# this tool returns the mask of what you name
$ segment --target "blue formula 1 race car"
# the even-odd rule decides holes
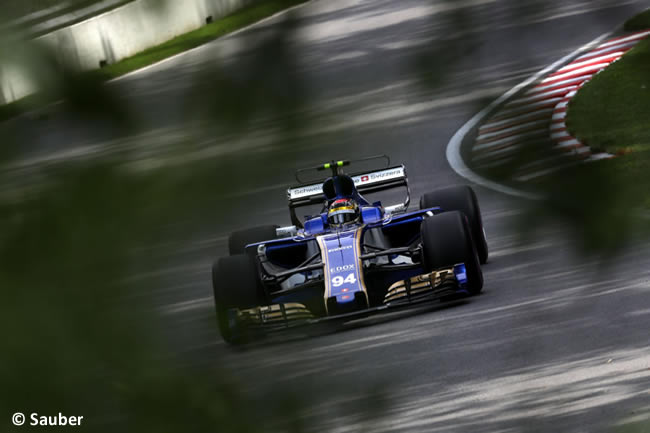
[[[480,264],[487,261],[488,249],[476,195],[469,186],[457,186],[437,190],[421,196],[419,210],[408,212],[410,194],[405,166],[391,166],[387,156],[368,158],[364,161],[385,158],[387,162],[383,168],[347,175],[342,171],[351,161],[333,161],[318,167],[297,171],[296,178],[312,170],[331,170],[331,177],[288,189],[289,208],[293,225],[288,227],[268,225],[235,232],[229,238],[229,256],[218,259],[212,269],[213,285],[219,329],[226,342],[237,343],[259,333],[323,321],[339,319],[343,321],[408,305],[477,294],[482,290],[483,280]],[[407,198],[400,204],[385,206],[379,201],[371,203],[363,196],[396,188],[405,188]],[[298,219],[296,209],[314,206],[319,213]]]

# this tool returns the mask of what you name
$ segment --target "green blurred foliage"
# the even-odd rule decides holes
[[[650,432],[650,423],[646,421],[635,421],[637,422],[632,422],[621,425],[617,427],[614,431],[616,433],[646,433]]]
[[[81,431],[106,432],[208,432],[295,432],[314,431],[303,416],[308,405],[319,401],[296,390],[279,390],[271,398],[247,395],[242,385],[218,368],[189,369],[172,349],[164,330],[169,325],[155,307],[150,294],[166,282],[152,276],[169,264],[170,251],[157,245],[168,243],[179,245],[196,235],[199,228],[221,223],[223,196],[250,185],[235,171],[227,153],[218,159],[199,156],[207,149],[199,141],[209,131],[202,128],[174,145],[161,148],[124,147],[107,155],[63,159],[23,166],[21,144],[6,135],[0,155],[0,177],[4,186],[0,191],[0,289],[2,296],[0,315],[2,354],[0,365],[3,390],[0,400],[3,431],[29,431],[34,428],[7,425],[13,412],[84,415]],[[286,75],[297,68],[287,43],[298,22],[292,17],[255,47],[251,62],[233,65],[241,76],[215,66],[216,75],[204,76],[195,93],[187,96],[188,117],[234,133],[245,131],[252,121],[270,117],[287,139],[302,126],[297,114],[304,101],[299,78]],[[3,44],[2,59],[22,66],[44,90],[33,97],[38,101],[64,100],[56,109],[67,113],[80,124],[108,126],[115,139],[143,133],[131,110],[93,74],[76,74],[45,48],[17,40]],[[358,411],[370,423],[375,417],[384,397],[370,389],[366,406],[362,397]],[[250,161],[260,176],[268,175],[279,166],[264,155]],[[218,105],[203,95],[206,87],[220,96]],[[263,81],[260,75],[263,65],[267,66]],[[18,42],[25,50],[11,49]]]
[[[588,83],[584,85],[570,104],[567,117],[567,126],[574,135],[592,147],[618,156],[617,158],[599,163],[604,174],[611,178],[611,184],[619,183],[619,195],[629,199],[618,208],[628,212],[636,209],[646,211],[650,210],[650,129],[647,122],[650,117],[650,49],[650,40],[644,40],[637,45],[621,59],[596,76]],[[645,20],[650,22],[650,15],[644,13]]]
[[[0,255],[3,264],[0,276],[3,298],[1,306],[3,354],[1,365],[3,381],[2,406],[3,418],[13,411],[28,409],[45,414],[62,413],[85,415],[87,431],[204,431],[207,426],[231,425],[242,406],[236,388],[215,376],[211,382],[173,368],[168,355],[154,337],[155,319],[141,294],[141,287],[127,278],[135,271],[150,269],[152,259],[136,251],[161,236],[163,227],[178,218],[183,195],[191,185],[185,180],[169,174],[125,175],[116,161],[64,165],[46,173],[51,182],[35,191],[26,192],[20,201],[3,202],[0,209],[3,232]],[[241,428],[231,427],[231,431],[252,431],[242,416]],[[194,419],[195,427],[185,419]]]
[[[255,34],[245,36],[244,45],[250,48],[236,64],[227,66],[216,64],[201,71],[199,82],[193,89],[188,98],[188,122],[199,113],[198,119],[208,131],[214,127],[224,129],[229,133],[247,131],[252,122],[261,120],[279,129],[284,142],[308,126],[304,115],[308,100],[305,90],[304,78],[299,72],[298,62],[293,52],[290,39],[298,28],[299,20],[294,14],[289,14],[275,30],[260,40]]]

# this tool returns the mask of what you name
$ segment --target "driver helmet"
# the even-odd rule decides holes
[[[336,199],[330,206],[328,210],[328,221],[330,225],[336,227],[356,222],[360,220],[360,210],[358,205],[353,199]]]

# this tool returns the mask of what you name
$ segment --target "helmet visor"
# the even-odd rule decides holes
[[[352,222],[356,220],[356,214],[355,210],[351,208],[347,209],[343,208],[344,209],[339,209],[332,211],[328,214],[328,219],[331,225],[340,225]]]

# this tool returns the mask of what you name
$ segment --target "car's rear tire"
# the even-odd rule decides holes
[[[227,310],[234,308],[242,309],[255,307],[261,305],[263,301],[259,288],[257,272],[250,256],[246,254],[239,254],[218,259],[212,266],[212,278],[217,317],[220,332],[225,342],[236,343],[239,337],[234,326],[229,321]]]
[[[459,211],[465,214],[468,220],[472,237],[476,247],[480,263],[485,264],[488,259],[488,247],[477,197],[472,188],[466,185],[445,188],[424,194],[420,199],[420,209],[424,209],[439,206],[444,212],[453,211]]]
[[[423,267],[426,272],[431,272],[439,268],[448,267],[461,263],[465,264],[467,279],[467,290],[472,296],[481,292],[483,285],[483,277],[475,246],[471,239],[467,219],[465,215],[458,211],[446,212],[424,219],[421,226],[421,235],[423,247]]]
[[[265,225],[263,226],[259,226],[233,232],[229,238],[229,254],[231,255],[241,254],[245,253],[245,247],[249,244],[276,239],[276,229],[280,226],[274,225]]]

